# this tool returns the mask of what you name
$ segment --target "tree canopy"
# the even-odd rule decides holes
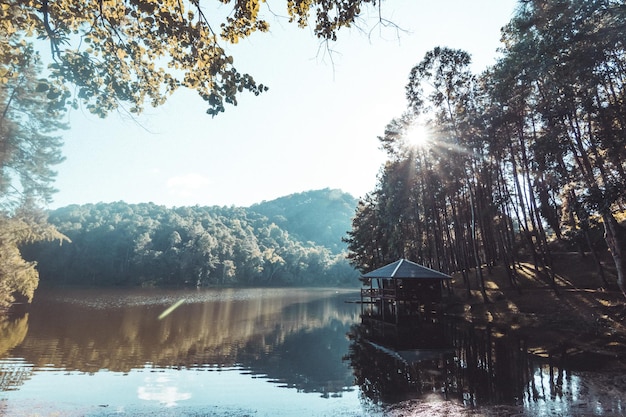
[[[330,249],[334,253],[340,253],[346,251],[346,246],[342,239],[349,228],[357,201],[353,196],[336,189],[324,189],[293,194],[276,199],[252,205],[250,210],[263,215],[282,229],[289,231],[290,235],[303,242],[312,242]]]
[[[349,239],[350,256],[355,266],[366,272],[403,256],[449,273],[461,272],[470,291],[469,270],[478,271],[476,283],[485,295],[485,282],[480,270],[505,264],[513,287],[517,286],[519,262],[530,259],[537,270],[545,271],[546,285],[554,285],[553,250],[575,250],[595,258],[602,286],[609,287],[603,253],[611,253],[620,290],[626,294],[626,230],[619,224],[626,210],[626,7],[623,1],[601,0],[521,0],[512,21],[503,28],[503,50],[497,63],[480,75],[469,72],[470,55],[463,51],[441,47],[431,50],[411,71],[406,89],[407,113],[390,122],[380,140],[390,159],[383,168],[376,189],[360,202]],[[410,146],[405,139],[416,122],[428,126],[428,138],[421,146]]]
[[[266,90],[266,86],[256,82],[252,76],[238,71],[227,47],[256,32],[267,32],[269,28],[268,16],[278,17],[265,0],[136,0],[126,1],[104,0],[81,2],[69,0],[8,0],[0,3],[0,86],[19,75],[10,67],[38,38],[37,47],[43,52],[44,41],[49,47],[51,62],[46,79],[42,79],[39,88],[44,89],[57,108],[82,104],[92,113],[104,116],[122,103],[128,105],[131,112],[140,112],[146,102],[158,107],[178,87],[195,89],[208,105],[207,113],[214,115],[224,111],[226,103],[236,105],[239,94],[245,91],[258,94]],[[315,35],[323,41],[335,40],[339,29],[355,24],[363,7],[377,5],[377,0],[287,0],[285,4],[286,20],[302,27],[311,25]]]
[[[17,299],[30,302],[39,283],[39,275],[36,269],[36,262],[23,260],[20,250],[22,246],[36,242],[55,240],[62,243],[68,239],[45,221],[45,216],[41,213],[37,214],[30,210],[28,211],[18,211],[12,218],[0,214],[0,312],[8,307]]]
[[[319,190],[299,194],[248,208],[232,207],[185,207],[170,209],[152,204],[105,203],[63,207],[49,213],[49,222],[71,239],[71,243],[61,245],[43,242],[24,247],[24,258],[37,261],[43,284],[52,285],[153,285],[184,286],[227,285],[354,285],[356,281],[356,272],[345,259],[345,245],[334,245],[330,248],[314,241],[333,241],[339,243],[350,224],[350,218],[345,216],[346,211],[352,212],[352,207],[333,205],[335,201],[355,200],[348,195],[335,190]],[[256,210],[262,206],[272,207],[284,213],[298,212],[297,216],[282,216],[280,226]],[[310,218],[317,223],[318,231],[303,231],[300,224]],[[316,215],[317,208],[323,205],[329,207],[325,216],[328,222]],[[328,228],[334,225],[333,237],[329,237]],[[290,230],[298,230],[303,239]],[[343,246],[343,250],[336,250],[338,246]]]
[[[50,102],[38,81],[41,65],[38,56],[29,44],[24,44],[21,55],[16,55],[0,63],[3,68],[8,68],[12,75],[0,81],[0,310],[15,300],[16,294],[30,301],[38,282],[38,276],[34,263],[23,261],[19,249],[21,245],[37,240],[64,239],[62,235],[46,224],[45,219],[35,208],[40,205],[49,203],[54,192],[53,183],[55,177],[54,166],[63,160],[61,153],[62,142],[58,132],[65,127],[61,121],[62,112],[50,107]]]
[[[36,204],[48,204],[55,190],[52,185],[56,174],[53,170],[53,166],[63,161],[61,153],[62,140],[58,133],[66,126],[60,122],[61,114],[57,111],[51,111],[44,92],[38,88],[37,75],[41,65],[33,51],[28,49],[21,58],[10,64],[16,75],[0,85],[0,103],[1,107],[0,120],[0,210],[11,210],[27,201]]]

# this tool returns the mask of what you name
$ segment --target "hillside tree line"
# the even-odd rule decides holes
[[[50,212],[48,222],[70,239],[72,243],[41,242],[23,247],[24,258],[37,262],[42,285],[103,286],[195,286],[228,285],[267,286],[292,285],[316,286],[354,285],[358,275],[345,258],[345,252],[335,252],[310,240],[304,242],[266,217],[250,209],[234,207],[184,207],[171,209],[150,203],[132,204],[120,202],[68,206]],[[341,242],[341,234],[335,239]],[[350,225],[347,220],[344,230]]]

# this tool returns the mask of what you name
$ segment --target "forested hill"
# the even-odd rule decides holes
[[[341,240],[351,226],[351,218],[356,202],[353,197],[341,192],[326,189],[298,194],[248,207],[192,207],[168,208],[150,203],[132,204],[121,202],[66,206],[49,212],[49,222],[73,241],[63,244],[42,242],[22,248],[25,259],[37,261],[42,285],[283,285],[356,285],[358,273],[347,263]]]
[[[278,226],[287,231],[301,241],[305,242],[309,241],[327,248],[335,253],[339,253],[346,250],[346,244],[341,240],[351,228],[351,222],[358,200],[351,195],[335,189],[325,189],[293,194],[270,201],[260,203],[251,206],[250,210],[263,215]]]

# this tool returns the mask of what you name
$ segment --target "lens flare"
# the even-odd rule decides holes
[[[161,313],[158,317],[159,320],[161,320],[167,316],[171,313],[177,308],[185,302],[185,299],[181,299],[176,302],[176,303],[169,307]]]

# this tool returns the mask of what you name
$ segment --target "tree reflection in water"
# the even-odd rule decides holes
[[[624,395],[609,397],[597,392],[598,377],[585,379],[566,370],[564,349],[546,358],[528,353],[524,339],[494,333],[490,328],[478,328],[467,322],[445,318],[430,317],[402,327],[364,318],[361,323],[353,326],[349,333],[351,343],[347,359],[352,365],[356,381],[364,395],[376,403],[389,405],[407,400],[432,401],[433,395],[441,401],[450,400],[457,401],[468,407],[503,405],[516,406],[521,415],[544,414],[547,409],[560,415],[584,415],[576,412],[582,410],[592,415],[618,415],[612,412],[623,410],[622,402]]]
[[[40,294],[28,314],[0,321],[0,414],[31,405],[29,399],[45,393],[50,409],[63,415],[58,404],[72,404],[77,407],[111,404],[135,407],[140,415],[145,415],[147,403],[166,394],[171,406],[187,407],[195,413],[217,405],[222,415],[239,415],[231,410],[245,400],[245,409],[264,415],[292,415],[293,409],[274,408],[276,395],[291,403],[299,413],[306,403],[320,415],[328,415],[328,403],[338,404],[349,415],[388,415],[388,407],[403,407],[404,399],[462,412],[477,406],[481,415],[497,415],[503,404],[515,408],[506,415],[623,415],[626,402],[626,379],[621,373],[567,371],[565,349],[545,358],[529,353],[524,340],[447,318],[432,317],[406,327],[360,320],[357,305],[345,302],[349,295],[323,290],[227,289],[208,291],[68,291]],[[157,316],[182,297],[187,301],[161,321]],[[209,395],[223,389],[233,395],[223,402]],[[125,375],[115,381],[124,389],[102,383],[117,375]],[[71,383],[81,396],[66,389]],[[272,381],[262,387],[254,382]],[[266,395],[266,386],[275,387]],[[49,378],[55,383],[43,384]]]
[[[350,344],[345,335],[358,317],[354,304],[344,303],[346,296],[332,290],[267,290],[224,289],[198,292],[155,292],[156,298],[149,292],[134,297],[118,291],[100,291],[100,296],[94,297],[94,291],[52,291],[39,297],[31,308],[32,315],[0,322],[0,392],[19,388],[22,380],[32,374],[33,369],[50,368],[94,374],[101,371],[126,373],[144,367],[182,369],[241,369],[248,374],[262,377],[286,387],[294,388],[301,392],[315,392],[325,396],[337,396],[354,389],[351,368],[342,360]],[[163,309],[182,297],[187,300],[172,313],[159,321]],[[22,358],[29,366],[23,367],[13,359]]]
[[[28,329],[28,313],[0,316],[0,359],[7,352],[22,342],[26,336]],[[21,385],[32,375],[32,366],[19,359],[15,359],[11,361],[10,366],[0,366],[0,392],[17,389]]]

